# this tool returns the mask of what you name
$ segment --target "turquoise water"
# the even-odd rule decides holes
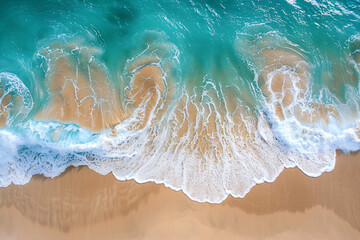
[[[0,185],[26,184],[35,173],[54,178],[71,165],[86,165],[103,175],[111,171],[120,180],[134,179],[139,182],[153,181],[184,192],[191,198],[198,201],[220,202],[230,194],[241,198],[257,183],[273,181],[284,168],[296,166],[312,177],[334,168],[337,148],[346,152],[360,150],[360,95],[359,91],[360,69],[360,1],[317,1],[313,0],[273,1],[49,1],[5,1],[0,10],[0,101],[0,181]],[[150,81],[155,78],[154,69],[160,69],[161,82],[148,89],[143,84],[145,77],[137,83],[136,76],[147,66],[152,66]],[[281,91],[274,88],[276,76],[279,80]],[[141,95],[143,100],[132,100],[131,91],[135,97]],[[89,98],[92,104],[80,107]],[[290,104],[283,100],[290,96]],[[93,119],[100,119],[101,125]]]

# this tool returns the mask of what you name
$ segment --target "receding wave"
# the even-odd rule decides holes
[[[244,197],[255,184],[274,181],[284,168],[299,167],[305,174],[315,177],[334,168],[337,148],[347,152],[360,150],[360,84],[360,37],[355,34],[341,39],[344,46],[339,52],[329,49],[322,51],[312,45],[303,44],[287,34],[277,31],[271,23],[249,23],[240,30],[231,27],[231,34],[225,33],[216,21],[230,21],[224,7],[207,5],[206,9],[198,8],[196,12],[196,24],[171,21],[165,15],[153,19],[165,29],[148,30],[140,24],[144,22],[133,8],[120,9],[117,18],[103,18],[105,30],[109,21],[119,35],[106,34],[98,27],[80,28],[83,34],[59,34],[38,42],[31,61],[35,66],[32,74],[4,72],[0,74],[0,186],[7,186],[12,183],[25,185],[35,173],[55,178],[69,166],[85,165],[102,174],[113,173],[118,180],[134,179],[138,182],[154,181],[183,192],[195,201],[222,202],[227,196]],[[134,32],[128,27],[136,21],[140,28]],[[178,34],[171,34],[168,28],[176,30]],[[304,32],[304,41],[311,41]],[[71,28],[57,27],[66,32]],[[199,28],[202,22],[207,29]]]

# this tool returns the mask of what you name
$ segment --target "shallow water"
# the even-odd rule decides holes
[[[0,185],[26,184],[35,173],[54,178],[71,165],[86,165],[103,175],[111,171],[120,180],[134,179],[139,182],[153,181],[184,192],[192,199],[199,201],[220,202],[230,194],[241,198],[257,183],[274,181],[285,167],[299,167],[306,175],[317,176],[334,168],[337,148],[346,152],[360,150],[359,88],[360,72],[360,1],[226,1],[85,1],[13,1],[4,3],[0,11],[1,26],[0,59]]]

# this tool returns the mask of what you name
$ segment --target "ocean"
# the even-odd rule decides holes
[[[273,181],[286,168],[297,167],[312,178],[334,169],[337,148],[347,153],[360,149],[360,1],[280,0],[265,1],[245,0],[232,1],[228,0],[106,1],[17,0],[1,2],[0,14],[0,186],[5,187],[11,184],[27,184],[36,173],[55,178],[68,167],[85,165],[101,174],[113,173],[118,180],[133,179],[140,183],[152,181],[183,192],[195,201],[219,203],[229,196],[244,197],[254,185]]]

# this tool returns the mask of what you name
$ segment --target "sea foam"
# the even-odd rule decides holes
[[[0,74],[1,105],[0,112],[5,126],[0,132],[0,154],[1,160],[0,185],[25,184],[36,174],[54,177],[62,173],[67,167],[85,165],[102,174],[113,173],[118,180],[133,179],[140,183],[152,181],[183,192],[195,201],[219,203],[229,196],[244,197],[254,185],[274,181],[284,168],[297,167],[310,176],[317,176],[334,168],[337,148],[347,152],[360,150],[359,91],[352,78],[344,87],[352,98],[339,96],[337,89],[330,89],[331,79],[320,79],[314,72],[314,63],[310,53],[278,32],[263,24],[255,24],[240,32],[230,42],[207,49],[198,41],[185,46],[176,43],[163,31],[151,30],[136,34],[130,39],[132,44],[123,54],[124,59],[111,66],[116,71],[112,72],[103,51],[87,41],[75,41],[71,35],[65,40],[58,37],[57,41],[40,46],[35,58],[40,64],[43,75],[33,75],[40,84],[30,91],[18,77],[10,72]],[[359,68],[358,39],[350,39],[347,59],[352,76],[357,80]],[[195,49],[192,44],[205,51],[187,55],[183,53]],[[210,15],[205,17],[209,26],[215,27]],[[32,94],[39,97],[35,110]],[[316,90],[316,81],[320,81],[321,90]],[[90,34],[93,40],[101,33]],[[214,36],[212,27],[208,35]],[[33,94],[40,90],[45,94]]]

